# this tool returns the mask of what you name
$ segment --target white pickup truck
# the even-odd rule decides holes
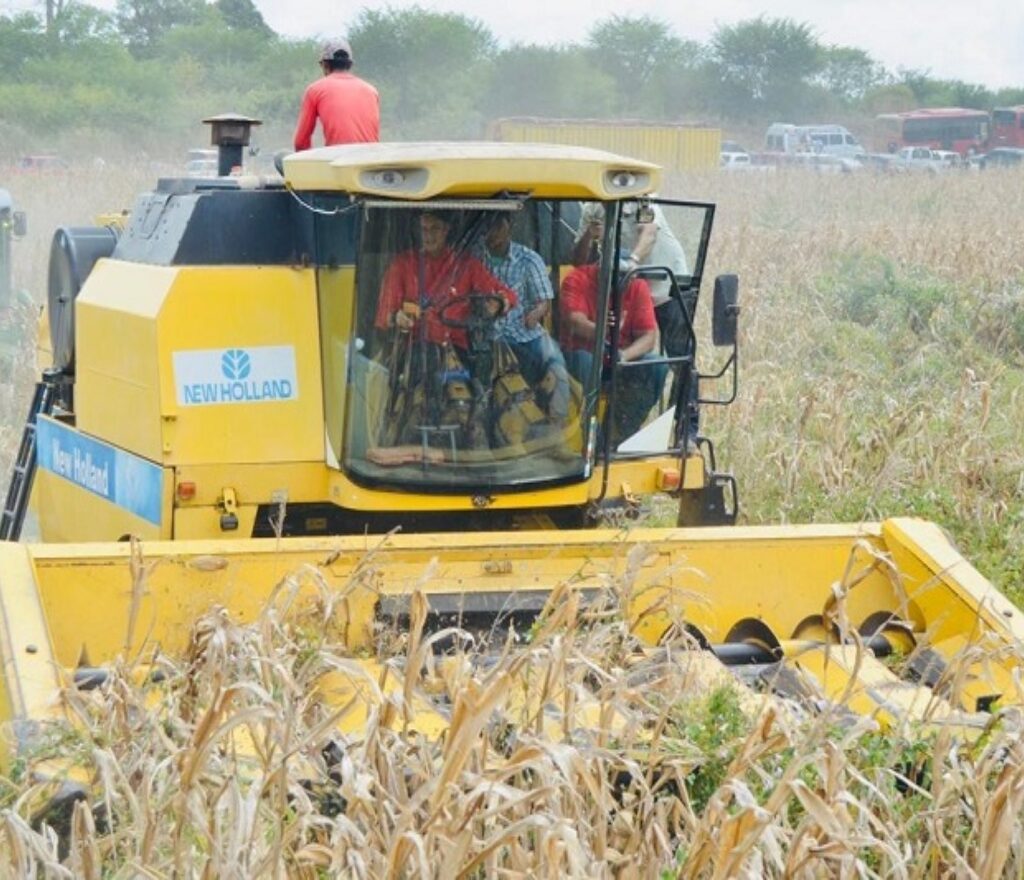
[[[923,172],[936,174],[946,170],[951,166],[930,148],[917,146],[909,146],[901,149],[896,153],[891,165],[893,171],[904,171]]]

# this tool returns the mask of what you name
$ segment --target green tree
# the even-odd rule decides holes
[[[824,52],[809,26],[789,19],[767,19],[762,16],[756,19],[721,27],[713,34],[710,47],[711,58],[721,78],[724,115],[732,116],[767,115],[779,114],[795,118],[803,114],[812,100],[812,82],[824,69]]]
[[[674,35],[667,24],[649,16],[634,17],[614,15],[595,25],[588,37],[588,45],[592,51],[595,66],[605,71],[614,78],[618,86],[619,98],[617,110],[635,115],[660,111],[660,93],[650,87],[667,69],[677,69],[682,59],[695,55],[695,44],[685,42]]]
[[[479,101],[486,92],[489,80],[489,63],[497,46],[491,32],[477,20],[455,13],[437,13],[415,6],[405,9],[386,8],[382,10],[364,8],[349,29],[356,71],[378,86],[381,93],[383,125],[387,138],[454,138],[478,135],[481,124]]]
[[[214,5],[229,28],[233,30],[254,32],[266,38],[276,36],[264,19],[252,0],[215,0]]]
[[[823,67],[818,80],[828,92],[846,102],[851,103],[859,101],[872,89],[884,83],[887,77],[884,67],[873,59],[866,51],[857,48],[833,45],[822,49]]]
[[[510,116],[581,117],[601,118],[612,115],[617,100],[616,83],[607,73],[593,64],[587,52],[577,46],[555,46],[515,45],[500,53],[494,60],[490,87],[483,100],[488,116],[495,118]]]
[[[0,74],[5,82],[17,79],[26,61],[45,56],[47,49],[47,43],[44,27],[39,17],[31,13],[22,13],[12,16],[0,16]],[[4,116],[9,111],[5,107]]]
[[[139,58],[153,57],[161,38],[173,27],[200,23],[206,12],[205,0],[117,0],[115,16],[119,30],[133,55]]]

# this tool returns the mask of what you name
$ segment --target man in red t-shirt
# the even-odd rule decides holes
[[[451,224],[448,214],[438,211],[425,210],[419,217],[421,248],[400,252],[390,264],[383,278],[375,323],[379,329],[397,328],[408,332],[418,327],[418,315],[422,315],[423,325],[419,331],[427,342],[442,344],[447,342],[464,351],[468,348],[468,338],[465,328],[448,326],[442,319],[462,322],[470,316],[471,306],[468,293],[493,294],[483,305],[494,316],[505,313],[518,302],[515,292],[494,277],[477,258],[468,253],[454,251],[447,242]]]
[[[593,368],[593,355],[598,333],[598,306],[599,262],[576,267],[562,282],[560,302],[561,323],[561,343],[570,371],[586,388]],[[643,279],[633,278],[622,295],[618,343],[619,364],[656,359],[657,325],[653,302],[648,284]],[[618,396],[615,409],[616,422],[613,436],[616,442],[636,432],[642,425],[649,411],[661,396],[667,370],[666,364],[652,363],[648,365],[621,369],[618,375]],[[610,351],[610,337],[605,330],[604,357],[607,366]]]
[[[347,40],[340,38],[327,41],[322,47],[320,61],[323,77],[310,84],[304,93],[294,137],[294,148],[296,152],[311,149],[313,133],[319,118],[325,145],[376,142],[380,141],[380,116],[378,92],[374,87],[352,73],[352,50]]]

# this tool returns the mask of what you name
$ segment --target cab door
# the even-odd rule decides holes
[[[637,458],[683,452],[699,431],[699,385],[695,362],[697,350],[694,320],[714,216],[714,204],[653,198],[621,202],[615,234],[617,261],[609,299],[609,351],[606,363],[610,364],[609,398],[603,434],[610,459]],[[653,344],[647,339],[653,330]]]

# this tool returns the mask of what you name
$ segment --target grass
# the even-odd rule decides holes
[[[249,876],[1010,877],[1024,874],[1024,749],[1015,712],[996,713],[983,737],[968,743],[943,730],[882,734],[869,721],[763,701],[737,684],[704,678],[683,651],[640,649],[617,614],[591,621],[570,608],[486,661],[470,652],[436,663],[416,629],[384,656],[403,686],[380,703],[362,732],[340,736],[318,688],[332,670],[358,675],[356,661],[324,623],[341,597],[322,595],[321,616],[279,602],[246,627],[216,609],[195,623],[187,656],[147,658],[166,678],[158,688],[126,657],[101,689],[64,695],[79,723],[41,741],[35,759],[73,755],[91,776],[93,794],[70,814],[67,855],[54,832],[30,823],[44,786],[24,774],[0,784],[0,874],[7,876]],[[741,394],[732,408],[707,413],[705,428],[739,481],[745,522],[859,520],[909,512],[937,520],[953,534],[965,554],[1019,604],[1023,604],[1024,437],[1024,189],[1012,175],[985,173],[930,178],[816,177],[793,174],[697,177],[668,182],[665,193],[716,201],[719,206],[708,275],[736,270],[742,281]],[[24,287],[41,294],[49,232],[59,224],[87,224],[97,211],[125,207],[149,181],[145,170],[81,171],[73,188],[58,180],[17,181],[15,201],[29,212],[31,236],[20,244],[18,276]],[[27,356],[0,401],[0,441],[6,469],[33,376]],[[406,714],[413,699],[427,701],[448,723],[443,737],[418,733]]]

